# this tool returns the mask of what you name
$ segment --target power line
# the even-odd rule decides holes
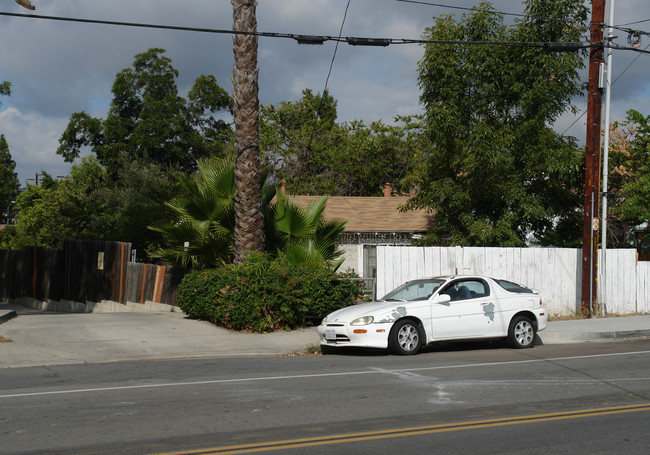
[[[640,52],[639,56],[638,54],[617,77],[612,83],[611,85],[613,85],[638,59],[642,54]],[[650,48],[650,44],[643,50],[646,51]]]
[[[610,28],[628,33],[634,33],[640,35],[650,35],[650,32],[645,31],[632,28],[626,27],[619,25],[608,25],[604,24],[605,28]]]
[[[640,24],[638,23],[650,22],[650,19],[643,19],[645,20],[641,20],[624,24],[619,24],[616,26],[620,27],[626,26]],[[615,26],[611,26],[614,27],[616,27]]]
[[[561,22],[566,24],[568,22],[562,19],[540,16],[529,15],[520,13],[516,13],[504,12],[496,10],[489,10],[472,7],[463,7],[454,5],[442,4],[419,0],[394,0],[398,2],[417,4],[452,9],[476,12],[480,12],[492,14],[496,14],[506,16],[512,16],[516,17],[536,19]]]
[[[325,87],[322,95],[324,98],[327,88],[330,77],[333,67],[334,62],[337,54],[338,46],[340,41],[337,41],[330,65],[328,73],[325,84]],[[351,0],[348,0],[340,28],[338,37],[341,38],[343,29],[346,19]],[[322,103],[322,97],[321,101]]]
[[[320,45],[327,41],[344,42],[354,46],[388,46],[392,44],[430,44],[453,45],[483,45],[530,48],[540,48],[554,52],[569,52],[592,47],[589,42],[522,42],[500,41],[474,41],[419,39],[395,38],[375,38],[346,36],[306,35],[287,33],[230,30],[142,23],[64,17],[17,13],[0,12],[0,16],[16,17],[69,22],[106,25],[169,30],[199,32],[203,33],[220,34],[252,35],[260,37],[293,39],[300,44]],[[608,44],[614,48],[620,50],[628,50],[643,53],[650,53],[636,47],[626,47]]]
[[[393,44],[439,44],[462,45],[488,45],[512,47],[542,48],[552,51],[574,51],[590,47],[590,43],[572,42],[555,43],[543,42],[516,42],[494,41],[470,41],[392,38],[374,38],[346,36],[306,35],[288,33],[268,32],[249,32],[243,31],[154,24],[88,19],[18,13],[0,12],[0,16],[5,16],[80,23],[145,28],[218,34],[225,34],[254,35],[260,37],[293,39],[300,44],[322,44],[326,41],[345,42],[354,46],[387,46]]]
[[[610,87],[614,85],[623,75],[636,61],[640,56],[641,58],[642,53],[639,53],[627,66],[612,82],[610,85]],[[569,130],[587,113],[586,109],[582,114],[573,121],[571,125],[564,130],[561,134],[562,135],[566,134],[568,130]],[[642,51],[649,53],[647,48],[650,48],[650,44]]]

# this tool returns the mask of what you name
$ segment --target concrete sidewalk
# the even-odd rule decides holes
[[[181,313],[168,312],[160,313],[143,312],[119,313],[65,313],[45,312],[14,304],[0,304],[0,331],[0,335],[12,342],[0,342],[0,368],[80,363],[94,363],[136,360],[178,358],[234,356],[279,355],[303,352],[318,345],[316,328],[264,334],[254,334],[229,331],[205,322],[188,319]],[[551,322],[539,335],[543,344],[558,344],[591,341],[617,340],[629,338],[650,337],[650,315],[625,317]]]

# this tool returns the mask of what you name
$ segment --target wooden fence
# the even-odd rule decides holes
[[[106,301],[139,303],[152,302],[175,305],[178,285],[187,271],[179,268],[129,262],[131,247],[130,243],[90,241],[66,241],[62,249],[30,247],[20,251],[0,250],[0,300],[5,301],[28,296],[42,302],[66,300],[81,303]],[[581,297],[580,250],[549,248],[491,248],[379,246],[377,250],[376,295],[382,296],[407,280],[428,276],[455,274],[471,274],[486,275],[509,280],[540,290],[543,301],[551,315],[570,315],[579,312]],[[607,272],[599,278],[599,301],[609,314],[650,313],[650,262],[639,262],[633,249],[610,250],[605,257],[599,256],[600,269]]]
[[[544,303],[551,315],[570,315],[579,312],[581,298],[581,274],[580,269],[581,251],[574,249],[546,248],[489,248],[467,247],[415,247],[381,246],[377,248],[377,295],[382,296],[407,280],[429,276],[456,274],[477,274],[510,280],[539,290]],[[637,313],[650,314],[650,263],[637,261],[636,251],[631,249],[609,249],[603,264],[602,253],[599,258],[600,269],[607,271],[599,280],[599,300],[608,314],[628,314]]]
[[[23,250],[0,250],[0,299],[5,301],[25,297],[30,297],[42,302],[65,300],[84,303],[105,301],[143,303],[148,301],[175,305],[177,288],[186,271],[178,268],[129,262],[131,251],[131,243],[94,241],[65,241],[63,249],[29,247]]]

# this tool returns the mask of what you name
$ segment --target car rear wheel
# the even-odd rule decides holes
[[[527,316],[516,316],[511,322],[509,328],[507,340],[509,345],[513,348],[520,349],[533,347],[535,342],[536,332],[533,322]]]
[[[418,353],[422,346],[422,337],[420,327],[418,323],[409,319],[402,319],[395,323],[390,333],[389,340],[389,348],[392,353],[400,355],[413,355]]]

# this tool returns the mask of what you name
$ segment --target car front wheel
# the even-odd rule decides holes
[[[521,349],[526,348],[530,348],[534,346],[536,334],[535,326],[529,318],[524,316],[516,316],[511,322],[509,328],[507,340],[509,345],[513,348]]]
[[[389,348],[392,353],[400,355],[413,355],[418,353],[422,345],[422,337],[420,328],[418,323],[408,319],[402,319],[395,323],[390,333],[389,340]]]

